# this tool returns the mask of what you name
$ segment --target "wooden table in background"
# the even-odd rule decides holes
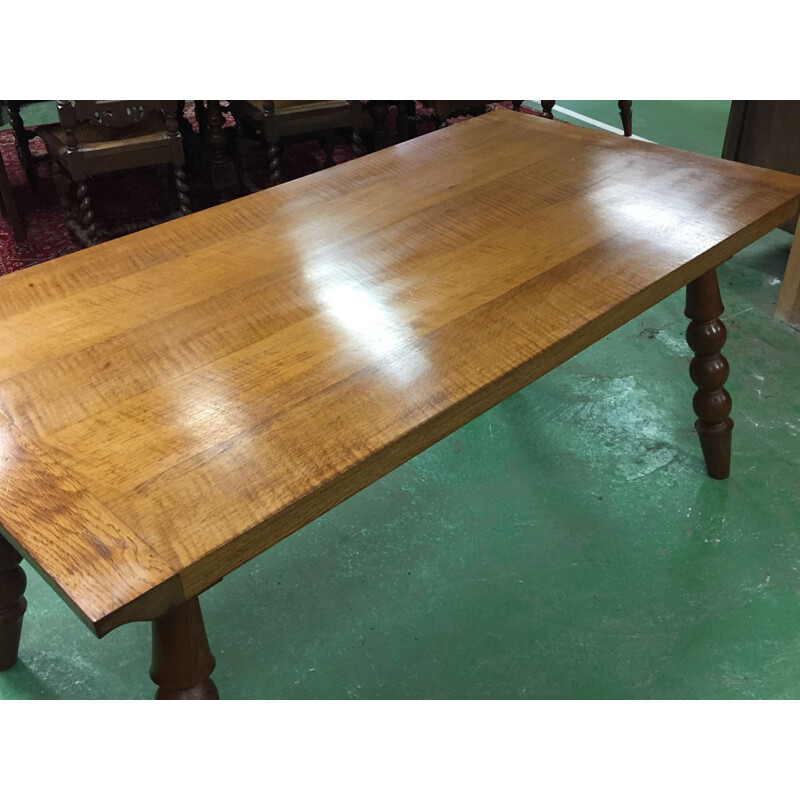
[[[698,432],[710,474],[728,475],[731,433],[722,310],[714,267],[798,211],[800,178],[501,110],[265,191],[7,276],[0,292],[0,517],[8,538],[0,540],[0,667],[14,662],[24,603],[20,555],[39,571],[98,637],[133,620],[153,620],[153,677],[160,697],[217,697],[198,596],[233,570],[686,284]]]

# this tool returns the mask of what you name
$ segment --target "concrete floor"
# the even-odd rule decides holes
[[[671,297],[231,575],[203,596],[209,638],[218,660],[214,678],[225,698],[800,698],[800,513],[796,491],[800,449],[800,333],[771,317],[792,237],[776,230],[721,267],[735,422],[733,476],[723,483],[706,477],[693,423],[682,294]],[[99,642],[31,569],[20,662],[0,676],[0,698],[142,698],[156,689],[149,680],[149,625],[129,624]],[[634,103],[634,131],[648,139],[717,154],[722,144],[728,103]],[[615,102],[563,102],[559,104],[617,125]]]

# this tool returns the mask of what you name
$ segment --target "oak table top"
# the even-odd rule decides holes
[[[293,182],[0,278],[0,521],[10,539],[98,636],[130,620],[154,618],[205,590],[231,571],[665,297],[707,272],[799,210],[800,178],[500,110]]]

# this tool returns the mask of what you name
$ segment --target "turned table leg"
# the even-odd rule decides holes
[[[719,318],[724,309],[722,304],[715,270],[711,270],[687,285],[685,315],[691,319],[686,332],[687,342],[695,354],[690,366],[690,375],[697,388],[693,401],[693,408],[698,417],[695,423],[709,475],[719,479],[727,478],[730,472],[731,438],[733,422],[729,417],[731,406],[731,398],[724,385],[729,373],[729,364],[721,352],[726,339],[726,327]]]
[[[554,119],[552,111],[555,105],[556,100],[541,100],[540,103],[542,107],[543,116],[548,119]]]
[[[210,677],[215,665],[215,660],[210,650],[198,598],[194,597],[152,622],[152,660],[150,676],[159,687],[155,699],[173,699],[188,700],[219,699],[219,692]]]
[[[628,137],[632,136],[632,100],[619,100],[618,105],[624,136]]]
[[[24,571],[19,565],[22,559],[15,549],[0,535],[0,670],[4,670],[12,666],[17,658],[23,617],[27,604],[24,594],[26,586],[26,576]]]

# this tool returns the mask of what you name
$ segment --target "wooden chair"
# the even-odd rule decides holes
[[[448,118],[460,112],[475,115],[485,112],[487,104],[499,101],[451,100],[427,100],[422,102],[423,106],[433,109],[437,127],[444,127]],[[626,137],[632,136],[632,100],[618,100],[618,106],[624,134]],[[553,119],[552,111],[555,105],[556,100],[540,100],[544,118]],[[523,101],[512,101],[514,110],[519,110]]]
[[[13,235],[17,241],[22,241],[26,238],[24,228],[18,213],[12,189],[6,172],[4,162],[0,154],[0,215],[8,218]]]
[[[325,167],[334,166],[333,153],[335,129],[345,128],[350,129],[351,143],[356,157],[364,154],[364,148],[359,132],[363,119],[362,107],[360,101],[336,100],[246,100],[242,101],[230,101],[230,107],[238,127],[244,132],[254,133],[263,137],[269,162],[268,185],[273,186],[281,182],[280,146],[287,137],[319,137],[326,154]]]
[[[68,222],[69,229],[83,245],[92,245],[98,240],[99,233],[87,186],[87,178],[100,174],[155,165],[172,165],[180,212],[185,215],[191,212],[190,201],[184,168],[184,154],[177,118],[178,101],[112,101],[82,100],[78,101],[58,101],[59,124],[37,127],[36,132],[42,139],[52,160],[53,177],[62,208],[70,209],[69,193],[71,180],[77,184],[79,219],[71,218]],[[137,229],[136,224],[108,233],[112,235]]]
[[[436,127],[441,128],[446,126],[447,119],[460,113],[467,113],[474,116],[484,113],[488,104],[500,101],[494,100],[422,100],[422,106],[433,109]],[[512,101],[514,110],[519,110],[523,102],[524,101]]]

